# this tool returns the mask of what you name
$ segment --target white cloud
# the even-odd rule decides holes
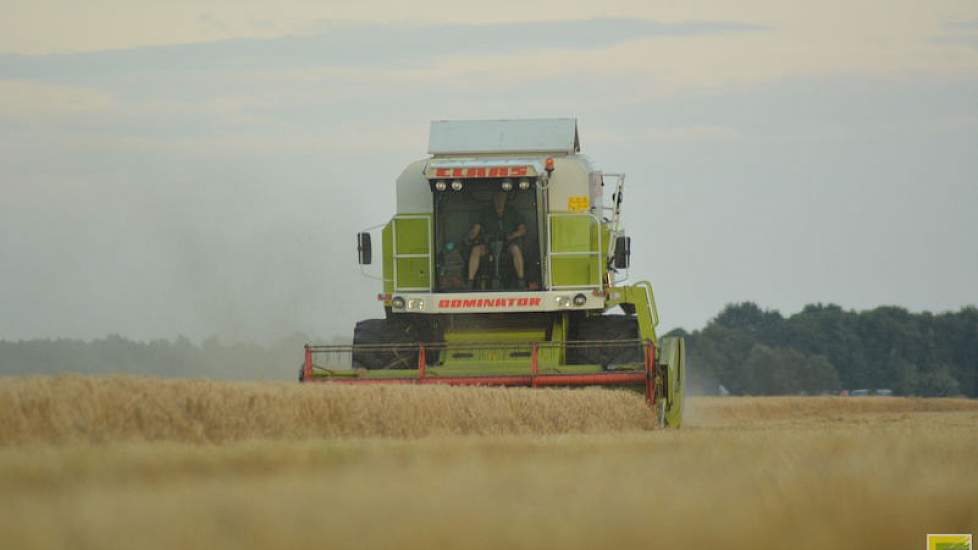
[[[41,83],[21,80],[0,80],[0,119],[34,120],[38,118],[70,116],[103,113],[109,112],[115,106],[111,95],[103,91],[88,88]]]
[[[72,52],[213,41],[235,38],[265,38],[318,33],[339,22],[407,24],[412,23],[479,24],[597,18],[602,17],[645,18],[663,22],[706,21],[733,21],[765,25],[781,32],[776,49],[793,44],[802,51],[850,51],[851,44],[878,44],[876,55],[886,57],[884,50],[898,56],[910,46],[919,44],[957,22],[978,20],[978,4],[970,0],[923,2],[916,0],[865,0],[843,3],[821,2],[796,3],[777,0],[745,0],[740,2],[645,0],[630,0],[595,3],[589,0],[542,0],[530,3],[517,0],[462,4],[454,0],[396,1],[329,1],[289,0],[273,3],[257,0],[213,0],[209,2],[134,2],[130,0],[101,0],[80,3],[63,0],[15,0],[4,7],[4,18],[0,20],[0,51],[22,53]],[[808,54],[796,60],[805,63]]]

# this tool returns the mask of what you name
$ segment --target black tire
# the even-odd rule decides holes
[[[601,341],[636,340],[640,337],[637,317],[625,315],[602,315],[578,319],[572,324],[570,334],[572,341]],[[572,364],[594,364],[609,368],[625,364],[640,365],[644,362],[644,352],[640,344],[634,345],[614,345],[579,347],[569,347],[567,352],[568,362]]]
[[[416,337],[413,325],[385,319],[372,319],[357,322],[354,332],[353,346],[366,345],[379,345],[402,344],[402,348],[390,350],[366,351],[354,351],[352,359],[353,368],[378,369],[413,369],[418,367],[418,353],[417,348],[413,346],[420,340]]]

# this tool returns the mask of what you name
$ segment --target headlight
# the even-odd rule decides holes
[[[407,301],[406,306],[408,310],[417,311],[424,311],[424,299],[411,299]]]
[[[447,185],[445,181],[437,181],[435,184],[435,188],[439,191],[445,191],[447,187]]]
[[[575,295],[573,299],[573,302],[575,306],[582,306],[586,304],[587,300],[586,296],[582,293],[578,293],[580,294]]]
[[[461,181],[460,180],[456,180],[452,182],[451,186],[454,191],[461,191],[463,187],[463,185]]]
[[[568,296],[555,296],[554,299],[555,303],[558,307],[562,307],[562,308],[571,306],[572,302],[571,298]]]
[[[393,309],[403,309],[405,306],[405,302],[404,298],[398,296],[392,299],[391,304]]]
[[[510,191],[514,188],[511,181],[507,179],[502,181],[501,186],[504,191]]]
[[[519,183],[519,189],[524,191],[529,189],[530,187],[530,181],[527,179],[521,179]]]

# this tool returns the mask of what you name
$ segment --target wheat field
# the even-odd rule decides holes
[[[345,437],[389,437],[414,438],[438,435],[471,435],[585,433],[650,429],[656,421],[638,392],[586,389],[575,391],[478,388],[452,388],[441,386],[404,387],[390,386],[303,385],[284,383],[237,383],[143,378],[65,376],[9,378],[0,380],[0,444],[51,443],[94,443],[128,441],[167,441],[197,443],[220,443],[263,438],[292,440]]]
[[[0,378],[0,548],[162,549],[187,548],[668,548],[923,548],[926,532],[975,532],[978,527],[978,401],[948,399],[860,398],[690,398],[684,429],[658,430],[640,395],[625,391],[406,387],[336,387],[116,378]]]

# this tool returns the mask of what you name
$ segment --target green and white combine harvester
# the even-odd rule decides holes
[[[357,322],[352,346],[307,346],[300,381],[357,384],[428,384],[548,387],[557,386],[639,386],[665,426],[681,426],[685,380],[685,345],[682,338],[655,336],[659,319],[651,284],[645,281],[627,284],[631,244],[621,224],[625,174],[601,173],[580,152],[576,119],[440,121],[431,123],[429,157],[409,164],[396,181],[397,214],[386,224],[357,234],[360,265],[372,264],[371,230],[379,233],[382,248],[380,276],[384,288],[377,298],[384,306],[385,317]],[[336,358],[345,354],[351,368],[336,368]]]

